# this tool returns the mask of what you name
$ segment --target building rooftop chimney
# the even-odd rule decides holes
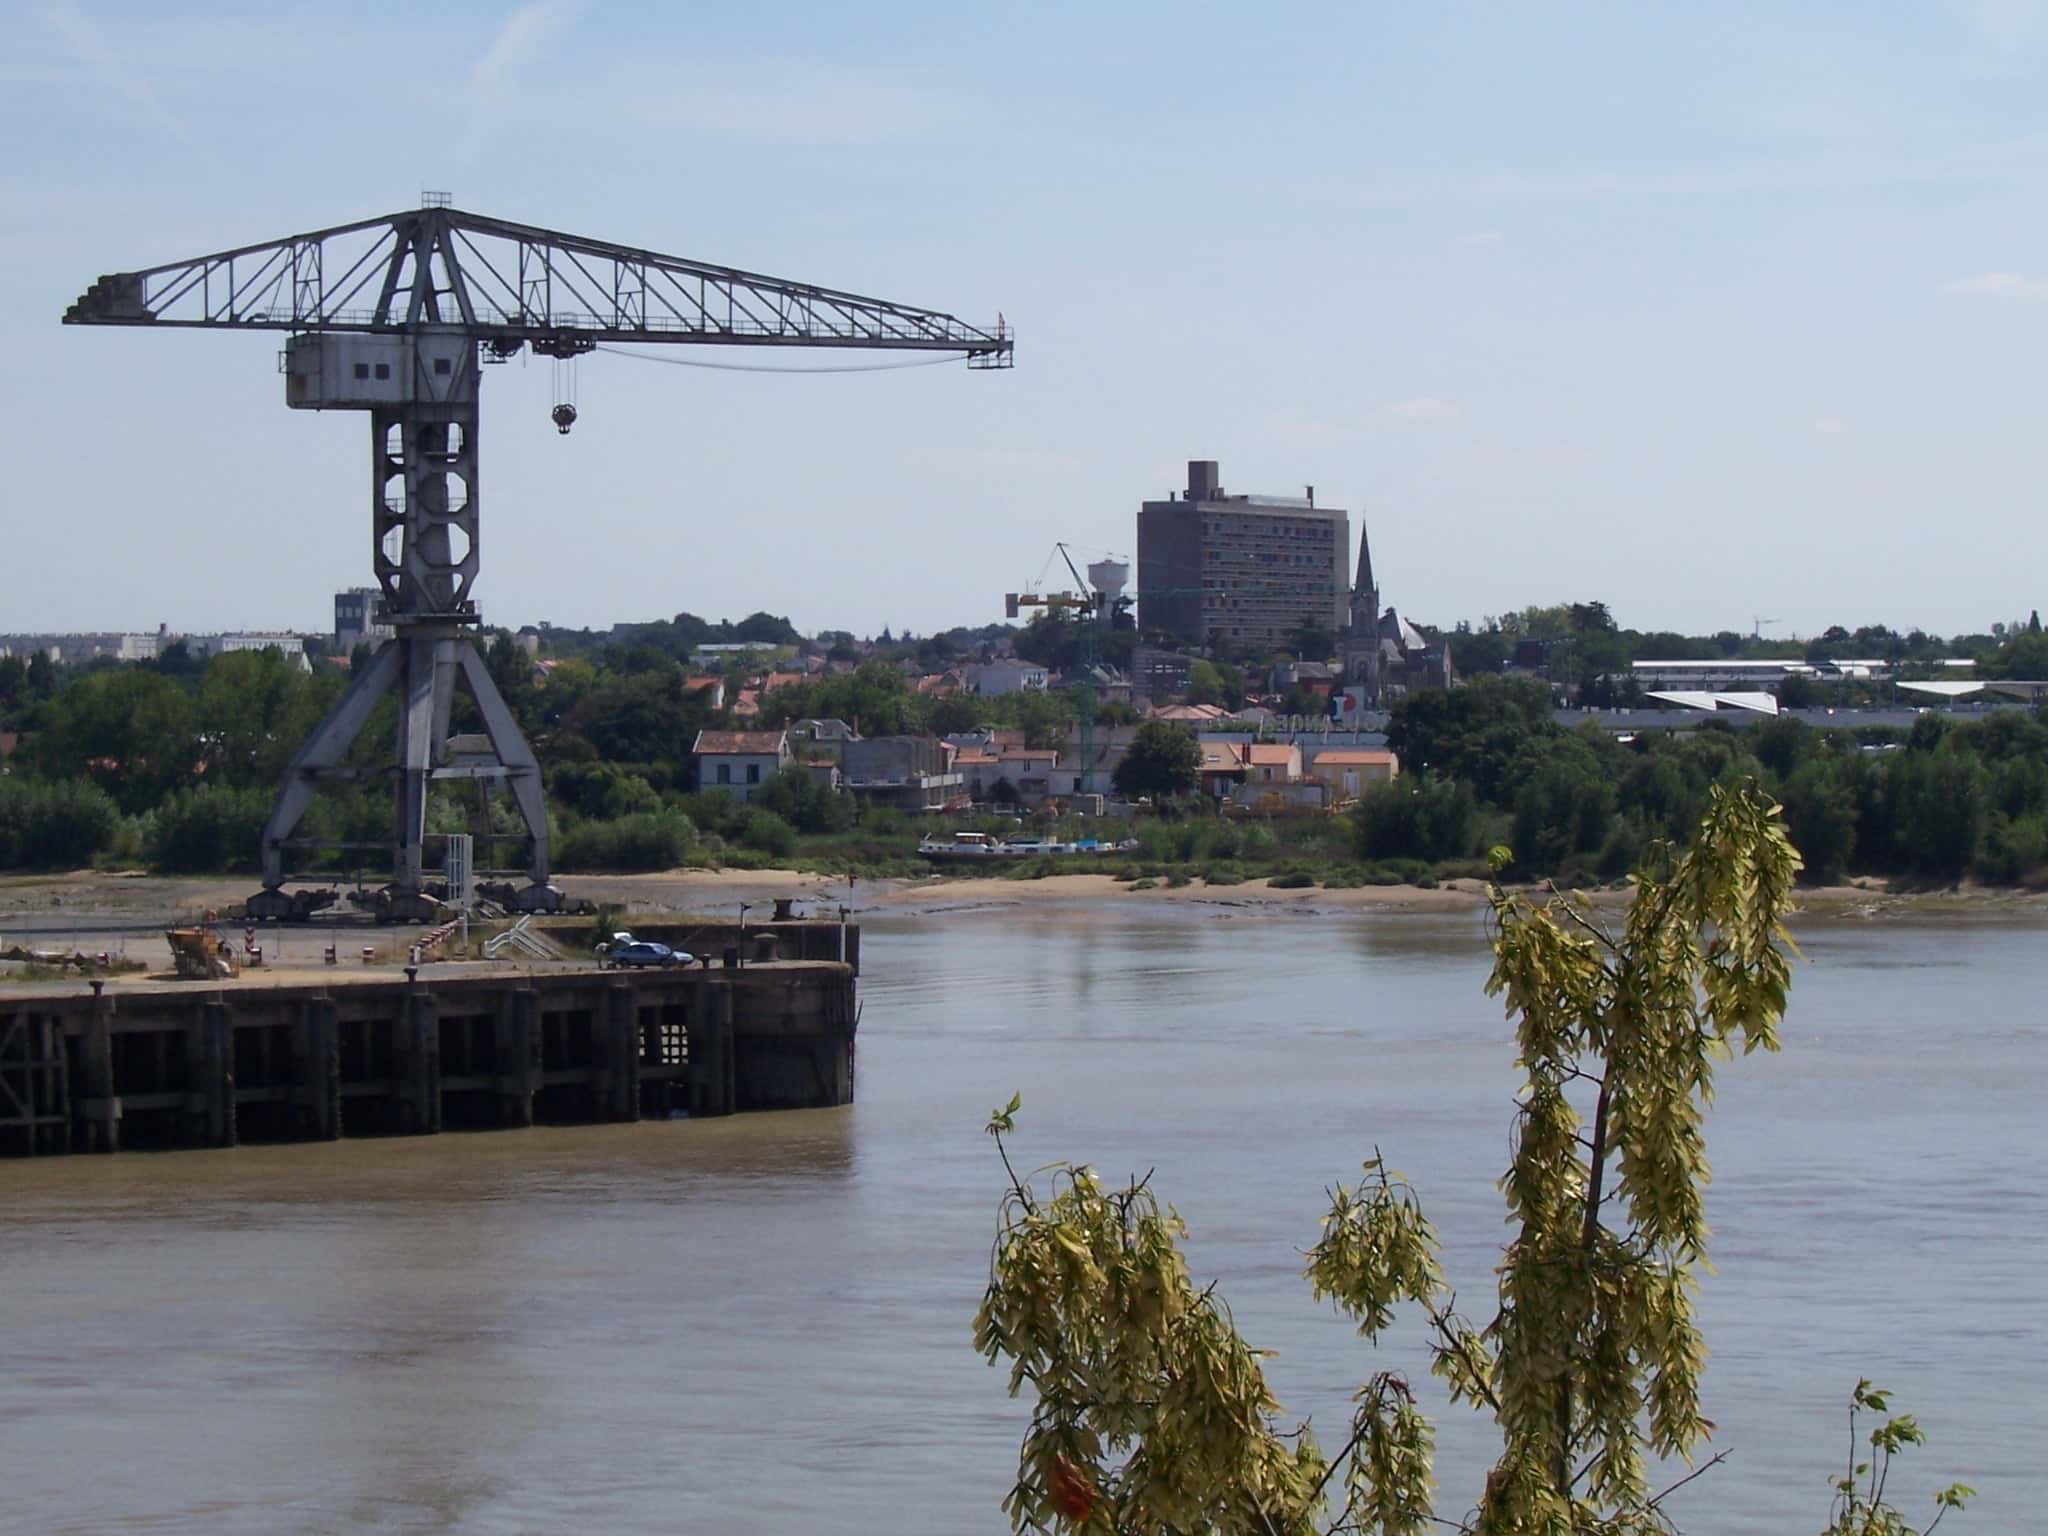
[[[1211,460],[1190,460],[1188,464],[1188,499],[1196,501],[1220,499],[1221,494],[1219,479],[1218,462]]]

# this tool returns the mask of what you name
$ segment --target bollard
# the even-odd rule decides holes
[[[333,942],[325,946],[324,955],[325,963],[330,966],[338,964],[337,947]]]
[[[361,951],[361,961],[366,966],[373,963],[375,952],[372,946],[364,946]]]

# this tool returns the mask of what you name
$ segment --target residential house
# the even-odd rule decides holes
[[[1333,804],[1356,799],[1371,785],[1390,781],[1399,774],[1398,756],[1390,750],[1347,747],[1333,747],[1317,752],[1308,766],[1308,772],[1326,785]]]
[[[1300,746],[1292,742],[1254,742],[1247,746],[1247,782],[1263,784],[1290,784],[1299,781],[1303,774],[1303,756]]]
[[[952,760],[954,770],[961,776],[963,787],[972,801],[985,802],[991,798],[994,785],[1001,776],[1001,760],[998,755],[977,747],[957,747]]]
[[[1341,670],[1319,661],[1286,661],[1275,664],[1269,675],[1269,687],[1274,694],[1285,695],[1298,688],[1302,693],[1324,700],[1329,699],[1341,681]]]
[[[1004,751],[998,763],[1000,781],[1007,781],[1015,792],[1018,803],[1031,807],[1041,806],[1051,793],[1051,777],[1058,764],[1059,753],[1051,749],[1018,748]]]
[[[1304,776],[1302,748],[1291,742],[1252,742],[1245,745],[1246,781],[1230,794],[1233,808],[1266,814],[1320,810],[1327,804],[1328,792],[1322,780]]]
[[[1043,691],[1048,687],[1048,670],[1042,666],[1015,658],[1005,658],[975,667],[973,674],[975,692],[984,696],[996,696],[1023,691]]]
[[[844,745],[849,741],[860,739],[851,725],[837,718],[803,718],[790,723],[789,732],[793,748],[809,757],[826,757],[836,762],[842,759]]]
[[[716,713],[724,710],[726,706],[726,680],[721,676],[687,676],[683,678],[682,687],[685,692],[699,697],[711,712]]]
[[[727,792],[743,802],[750,799],[759,786],[792,759],[787,731],[704,730],[698,733],[692,752],[700,792]]]
[[[1225,798],[1249,777],[1248,744],[1218,740],[1204,740],[1200,742],[1201,760],[1198,770],[1198,781],[1201,794],[1210,798]]]
[[[1152,709],[1148,718],[1156,719],[1198,727],[1225,718],[1229,713],[1220,706],[1205,704],[1181,704]]]
[[[953,768],[954,748],[932,736],[890,736],[848,739],[843,743],[841,761],[844,789],[870,804],[905,811],[937,810],[963,794],[963,776]]]

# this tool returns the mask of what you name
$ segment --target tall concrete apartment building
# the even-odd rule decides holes
[[[1348,622],[1349,517],[1343,509],[1316,505],[1311,486],[1304,498],[1227,494],[1220,485],[1216,461],[1189,461],[1187,492],[1140,504],[1137,541],[1138,620],[1142,632],[1164,631],[1190,643],[1208,645],[1220,638],[1242,652],[1290,649],[1294,635],[1307,624],[1339,637]]]

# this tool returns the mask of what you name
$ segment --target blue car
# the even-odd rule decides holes
[[[689,966],[694,958],[691,954],[657,942],[633,940],[625,943],[607,946],[603,954],[603,963],[620,968]]]

